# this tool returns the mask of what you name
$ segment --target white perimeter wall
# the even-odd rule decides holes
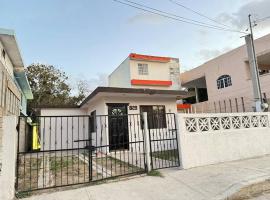
[[[228,161],[243,159],[270,154],[270,129],[269,125],[270,113],[224,113],[222,114],[178,114],[180,149],[180,154],[182,162],[182,167],[186,169],[189,168],[212,164]]]
[[[16,127],[18,120],[17,116],[4,116],[3,119],[3,136],[2,143],[3,141],[2,154],[2,165],[0,175],[0,189],[1,187],[0,198],[2,200],[10,200],[14,199],[15,191],[15,175],[16,169],[17,147],[17,140],[18,134],[16,130]]]

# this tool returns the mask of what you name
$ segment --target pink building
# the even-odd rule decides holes
[[[196,93],[195,97],[185,99],[187,103],[192,103],[192,112],[231,112],[254,111],[254,101],[251,77],[250,68],[247,53],[246,44],[237,48],[207,62],[189,71],[180,74],[180,78],[182,86],[187,88],[194,89]],[[255,48],[257,57],[262,91],[262,95],[264,98],[269,100],[270,96],[270,50],[270,34],[255,40]]]

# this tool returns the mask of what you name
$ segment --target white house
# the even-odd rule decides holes
[[[62,118],[62,123],[70,125],[64,125],[64,129],[71,129],[77,126],[77,131],[73,139],[59,138],[58,141],[65,141],[58,148],[69,148],[69,145],[82,147],[87,145],[87,130],[92,129],[92,132],[97,132],[92,137],[94,143],[98,146],[102,144],[109,144],[109,150],[125,149],[130,148],[126,145],[134,139],[131,132],[137,134],[137,138],[140,140],[142,129],[140,113],[147,112],[149,116],[153,119],[148,121],[148,126],[150,130],[163,129],[174,129],[170,127],[175,120],[167,118],[166,113],[177,113],[176,101],[188,96],[187,92],[180,90],[179,71],[179,60],[175,58],[130,54],[126,60],[117,68],[114,71],[109,77],[109,87],[97,87],[79,106],[71,108],[41,108],[41,116],[66,116],[66,118]],[[88,122],[83,118],[68,123],[68,116],[77,116],[79,115],[92,116],[93,121]],[[130,130],[131,123],[134,123],[133,127],[138,131]],[[45,143],[48,144],[56,143],[50,141]],[[75,144],[74,140],[81,140]],[[59,121],[52,123],[59,124]],[[93,125],[91,128],[87,124]],[[83,126],[85,130],[80,130]],[[47,125],[50,122],[46,121]],[[66,141],[72,141],[71,143]]]

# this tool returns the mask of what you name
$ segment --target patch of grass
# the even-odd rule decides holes
[[[77,160],[76,159],[78,158],[66,157],[62,157],[62,159],[60,158],[50,158],[50,170],[53,171],[59,171],[62,169],[60,168],[65,168],[72,165],[73,164],[75,164]]]
[[[159,171],[157,170],[153,170],[149,172],[148,171],[147,175],[150,176],[162,177],[163,179],[164,175]]]
[[[31,196],[31,192],[18,192],[15,194],[16,198],[21,199],[22,198],[26,198]]]
[[[170,150],[162,151],[154,152],[153,151],[152,156],[163,160],[175,161],[178,160],[178,153],[177,149],[172,149],[174,150]]]

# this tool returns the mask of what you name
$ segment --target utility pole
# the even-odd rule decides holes
[[[255,106],[256,112],[261,112],[262,110],[262,102],[263,104],[262,97],[261,88],[259,76],[259,72],[258,68],[257,59],[255,51],[253,34],[251,18],[251,17],[250,13],[248,17],[249,19],[250,34],[249,34],[246,36],[245,37],[247,48],[248,55],[252,81],[254,98],[255,102]]]

